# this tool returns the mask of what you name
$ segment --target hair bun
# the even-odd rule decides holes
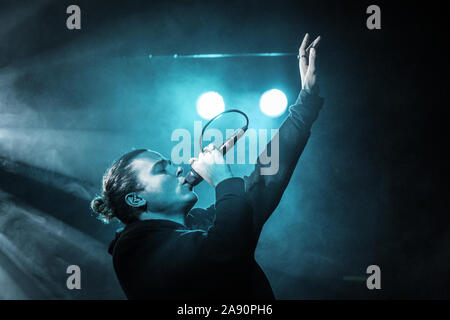
[[[105,203],[103,197],[97,197],[93,199],[91,203],[91,207],[94,212],[98,214],[100,214]]]
[[[110,220],[114,218],[114,214],[107,201],[104,197],[95,197],[91,202],[91,208],[98,216],[99,214],[99,218],[105,222],[109,222]]]

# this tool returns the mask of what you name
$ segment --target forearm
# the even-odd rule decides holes
[[[278,204],[294,170],[300,156],[305,147],[310,134],[311,127],[316,118],[323,103],[323,99],[317,96],[301,91],[295,104],[289,108],[289,115],[265,149],[258,158],[254,169],[250,176],[244,178],[246,185],[246,195],[253,207],[253,231],[254,241],[257,242],[262,228],[265,223]],[[267,151],[270,150],[272,162],[267,164]],[[278,156],[274,156],[277,152]]]
[[[230,249],[231,251],[237,253],[240,251],[244,254],[251,254],[254,249],[251,236],[253,224],[252,219],[253,213],[252,208],[245,195],[245,187],[243,179],[239,178],[229,178],[218,184],[216,188],[216,198],[215,209],[216,215],[214,224],[209,230],[207,236],[208,240],[211,245],[216,245],[224,250]]]

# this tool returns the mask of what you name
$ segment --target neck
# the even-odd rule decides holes
[[[145,211],[139,218],[139,220],[146,220],[157,219],[168,220],[173,221],[182,225],[185,225],[185,213],[183,212],[173,212],[169,214],[167,213],[159,212],[155,212]]]

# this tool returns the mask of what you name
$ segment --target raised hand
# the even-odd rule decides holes
[[[307,47],[309,40],[309,36],[308,32],[305,36],[299,49],[299,67],[302,85],[302,89],[310,93],[318,93],[319,89],[317,82],[316,65],[315,66],[316,54],[316,48],[320,41],[321,37],[319,36],[315,39],[309,47]]]

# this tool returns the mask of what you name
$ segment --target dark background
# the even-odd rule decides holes
[[[321,94],[326,100],[309,142],[280,204],[264,228],[256,254],[279,299],[416,298],[450,298],[450,269],[447,164],[447,63],[445,18],[442,3],[431,1],[421,5],[403,0],[392,3],[380,1],[79,1],[1,1],[0,14],[0,264],[1,298],[84,298],[123,298],[114,275],[106,248],[119,224],[103,225],[90,214],[89,201],[99,191],[102,173],[114,159],[133,148],[152,148],[170,157],[172,131],[178,128],[192,129],[194,120],[200,120],[195,110],[195,101],[202,92],[213,90],[222,93],[228,108],[237,106],[248,113],[252,128],[277,128],[286,115],[273,119],[262,116],[257,105],[260,94],[273,87],[282,89],[292,104],[301,88],[296,57],[264,58],[240,58],[201,60],[148,59],[148,54],[296,52],[305,32],[323,37],[318,53]],[[71,264],[81,265],[83,289],[76,292],[65,289],[65,268]],[[365,286],[366,268],[373,263],[381,267],[382,289],[370,291]],[[382,17],[382,30],[367,30],[365,9],[371,4],[380,5]],[[66,7],[71,4],[80,5],[82,17],[82,30],[66,29]],[[213,201],[213,190],[203,183],[197,190],[202,208]],[[240,174],[249,174],[251,166],[234,166],[233,171]]]

